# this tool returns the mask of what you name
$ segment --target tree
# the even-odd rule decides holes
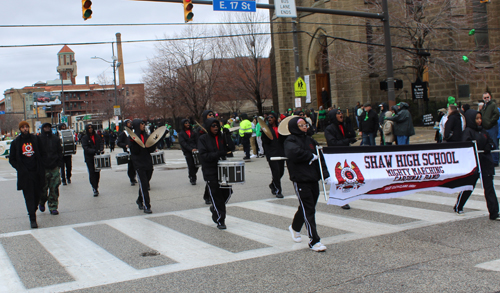
[[[224,39],[225,46],[224,56],[230,58],[224,60],[224,84],[226,92],[233,95],[231,96],[219,99],[221,100],[232,101],[240,99],[245,100],[250,100],[257,108],[259,115],[263,115],[263,103],[268,99],[272,98],[271,79],[270,65],[268,57],[271,49],[269,25],[258,22],[269,22],[269,16],[264,13],[249,13],[247,14],[226,14],[224,22],[229,23],[236,22],[241,24],[223,25],[219,27],[219,35],[234,35],[236,36]]]

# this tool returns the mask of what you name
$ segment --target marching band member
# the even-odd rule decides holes
[[[180,145],[186,160],[188,167],[188,174],[190,181],[191,185],[196,185],[197,176],[198,168],[195,164],[193,156],[193,152],[197,151],[198,136],[197,132],[193,131],[192,127],[188,119],[184,119],[181,121],[182,129],[178,135]]]
[[[328,116],[330,123],[326,128],[324,132],[328,147],[329,146],[348,146],[353,143],[357,141],[355,133],[349,118],[344,119],[343,113],[341,109],[337,109],[336,111],[329,111]],[[342,209],[350,209],[349,203],[342,206]]]
[[[226,229],[225,221],[226,215],[226,205],[232,193],[232,188],[221,188],[218,181],[218,163],[219,159],[225,159],[228,151],[234,151],[234,144],[231,139],[228,141],[228,136],[221,133],[221,127],[219,121],[214,118],[210,118],[205,121],[204,126],[208,133],[200,137],[198,141],[198,147],[204,180],[208,189],[210,198],[213,204],[210,207],[213,221],[217,224],[217,229]]]
[[[318,156],[322,153],[316,154],[316,146],[319,144],[307,134],[309,124],[303,119],[299,117],[290,119],[288,126],[290,134],[285,141],[284,145],[290,179],[294,183],[294,188],[300,204],[297,211],[294,216],[292,224],[289,228],[293,239],[296,243],[301,241],[300,231],[305,222],[305,225],[310,239],[309,246],[312,250],[318,252],[327,250],[325,245],[321,244],[319,236],[316,229],[315,214],[315,209],[319,196],[319,186],[318,181],[322,178],[320,167],[318,161]],[[329,174],[324,159],[321,159],[324,178],[329,178]]]
[[[117,142],[118,147],[122,148],[124,152],[128,152],[129,146],[129,138],[127,132],[124,130],[119,136]],[[127,174],[130,180],[131,186],[134,186],[137,182],[135,176],[136,178],[136,173],[133,165],[132,160],[129,160]],[[129,128],[130,129],[132,129],[132,121],[128,119],[127,119],[123,122],[125,122],[125,126]]]
[[[156,144],[148,148],[144,148],[140,146],[130,137],[129,144],[131,155],[131,159],[133,162],[134,167],[136,171],[139,185],[139,195],[136,201],[138,207],[146,213],[150,214],[152,213],[149,194],[149,183],[153,173],[153,166],[152,159],[150,154],[156,150]],[[140,119],[134,119],[132,122],[133,131],[141,140],[145,144],[149,136],[145,130],[145,123]]]
[[[202,124],[204,124],[207,119],[211,118],[215,118],[215,115],[213,111],[211,110],[205,110],[202,114],[201,119],[202,117]],[[209,205],[212,203],[210,197],[209,193],[209,189],[208,185],[206,185],[203,197],[205,204]],[[207,133],[204,130],[209,131],[209,129],[202,129],[202,127],[198,127],[197,130],[198,136],[200,137]]]
[[[62,185],[67,185],[68,183],[71,184],[72,168],[72,154],[63,154],[63,166],[61,167],[60,174],[61,172]],[[59,130],[67,130],[67,126],[64,122],[59,125]]]
[[[284,173],[284,160],[270,160],[271,157],[285,157],[284,146],[284,142],[287,136],[280,135],[278,131],[278,126],[279,124],[277,120],[278,115],[274,113],[269,113],[268,116],[267,123],[270,129],[273,136],[272,140],[267,137],[267,135],[262,135],[262,142],[265,152],[266,157],[271,171],[272,177],[272,181],[269,186],[273,195],[274,195],[278,198],[283,198],[281,183],[281,179]]]
[[[99,195],[98,189],[100,178],[100,174],[99,170],[96,170],[94,164],[94,156],[104,153],[104,144],[102,139],[100,135],[96,134],[91,124],[85,125],[85,135],[81,138],[82,146],[84,153],[85,163],[86,163],[89,175],[89,180],[93,190],[93,196],[96,197]]]

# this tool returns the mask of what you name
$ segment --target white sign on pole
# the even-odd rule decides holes
[[[306,99],[305,103],[308,104],[312,103],[311,102],[310,84],[310,76],[305,74],[304,79],[306,86]]]
[[[295,1],[296,0],[275,0],[275,9],[276,17],[283,17],[296,18],[297,16]]]
[[[119,105],[115,105],[114,108],[114,114],[115,116],[119,116],[121,114],[120,107]]]
[[[301,107],[301,98],[295,98],[295,108],[297,108]]]

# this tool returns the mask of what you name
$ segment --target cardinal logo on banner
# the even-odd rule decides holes
[[[338,182],[336,185],[336,189],[344,192],[348,192],[353,189],[357,189],[364,184],[364,178],[358,166],[352,160],[351,165],[348,165],[347,160],[345,160],[343,168],[341,162],[338,162],[335,167],[335,176]]]

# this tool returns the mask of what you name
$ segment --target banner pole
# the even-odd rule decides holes
[[[476,162],[478,166],[479,174],[481,183],[481,187],[484,188],[483,184],[482,173],[480,164],[478,151],[477,148],[476,140],[473,140],[475,153],[476,158]]]
[[[328,199],[325,185],[323,173],[321,161],[321,157],[320,150],[322,150],[322,147],[318,146],[316,146],[316,148],[318,155],[318,159],[320,170],[321,175],[322,183],[324,194],[325,200],[328,201]]]

